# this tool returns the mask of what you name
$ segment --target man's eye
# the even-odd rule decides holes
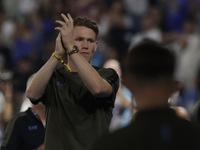
[[[82,39],[76,39],[76,41],[82,41]]]
[[[95,41],[93,40],[88,40],[88,42],[93,43]]]

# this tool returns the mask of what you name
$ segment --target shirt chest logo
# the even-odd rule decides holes
[[[63,87],[67,84],[65,83],[63,83],[58,81],[57,84],[57,86],[62,87]]]
[[[36,125],[32,125],[28,126],[28,130],[30,131],[39,129],[38,128],[38,126]]]

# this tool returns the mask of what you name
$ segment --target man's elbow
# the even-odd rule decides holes
[[[96,89],[92,91],[92,93],[94,96],[101,97],[106,97],[111,95],[112,91],[113,90],[107,90],[104,88],[96,88]]]
[[[30,99],[35,99],[36,100],[40,98],[41,96],[41,94],[37,94],[36,91],[28,88],[26,91],[26,96]]]
[[[93,95],[97,96],[102,94],[102,93],[101,89],[97,88],[95,89],[94,89],[91,91]]]

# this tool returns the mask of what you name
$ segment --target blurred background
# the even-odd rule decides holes
[[[98,39],[99,43],[98,48],[91,62],[92,65],[102,67],[105,61],[111,59],[115,59],[119,61],[122,68],[122,79],[125,78],[124,67],[125,56],[131,48],[144,39],[152,39],[161,43],[170,48],[176,54],[178,62],[175,76],[180,83],[181,89],[176,93],[172,97],[169,101],[170,105],[175,106],[180,106],[186,109],[189,115],[190,120],[196,119],[197,110],[200,94],[200,4],[200,0],[0,0],[0,144],[5,125],[12,116],[22,111],[22,105],[26,98],[25,94],[26,84],[28,77],[38,70],[48,59],[54,50],[57,33],[54,29],[56,19],[61,19],[60,13],[70,13],[73,17],[80,16],[87,17],[97,22],[100,31]]]

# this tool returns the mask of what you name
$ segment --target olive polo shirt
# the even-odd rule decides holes
[[[84,84],[77,72],[69,72],[66,68],[62,68],[54,71],[50,80],[48,84],[44,95],[42,101],[46,106],[46,116],[47,124],[46,128],[45,145],[45,150],[86,150],[90,147],[94,140],[104,133],[104,132],[108,132],[109,125],[112,117],[112,110],[114,105],[115,99],[119,84],[118,76],[113,69],[95,68],[102,78],[112,85],[113,91],[112,95],[108,97],[102,98],[98,98],[91,94],[91,93]],[[90,74],[87,75],[90,76]]]

